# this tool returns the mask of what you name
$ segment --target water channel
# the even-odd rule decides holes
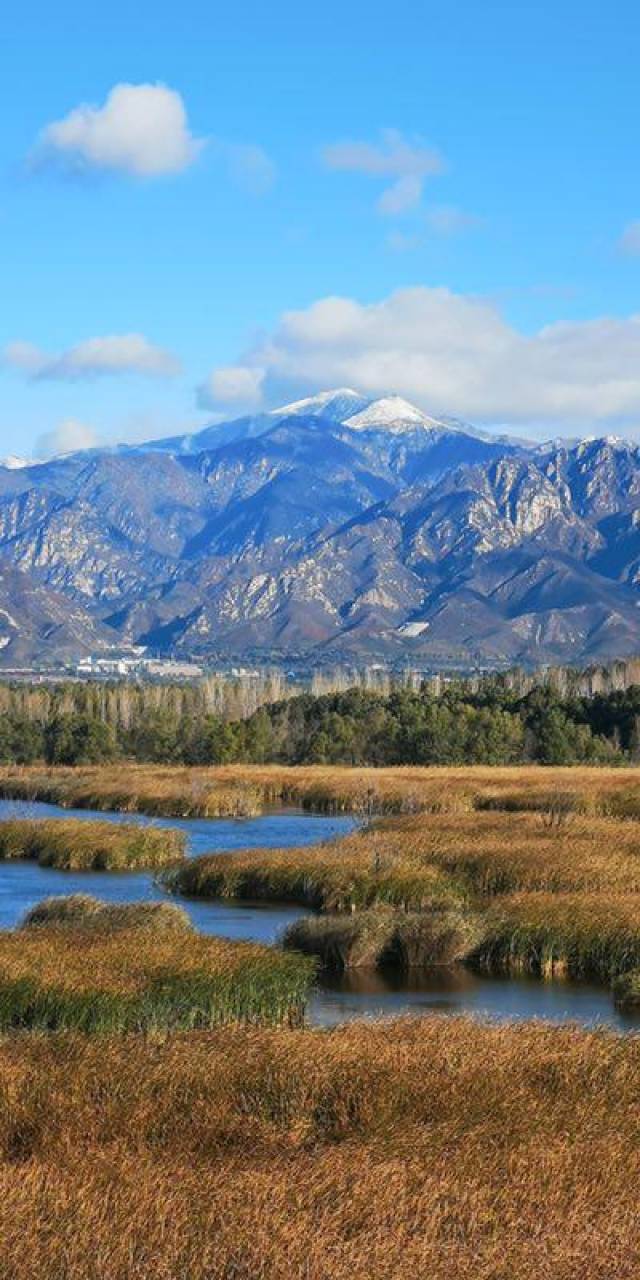
[[[616,1010],[608,990],[595,984],[483,977],[459,968],[445,971],[412,971],[408,974],[354,971],[336,978],[323,978],[309,1003],[309,1021],[316,1025],[334,1025],[354,1018],[433,1013],[469,1014],[501,1020],[536,1018],[557,1022],[572,1021],[586,1026],[603,1025],[626,1031],[640,1030],[640,1014],[625,1015]],[[208,819],[150,818],[143,815],[68,809],[38,802],[0,800],[0,819],[24,817],[70,818],[173,827],[186,833],[188,856],[228,852],[247,848],[307,845],[342,835],[357,826],[356,819],[288,811],[268,813],[251,819]],[[14,928],[28,909],[45,896],[84,892],[109,902],[158,900],[167,897],[149,872],[73,872],[44,868],[31,861],[0,861],[0,929]],[[292,904],[179,898],[199,931],[229,938],[273,944],[288,923],[309,912]]]

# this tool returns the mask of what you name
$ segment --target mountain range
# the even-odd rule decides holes
[[[0,660],[6,666],[56,664],[128,644],[144,645],[154,652],[213,659],[366,660],[464,666],[598,661],[640,650],[640,448],[616,436],[543,444],[485,433],[457,420],[430,416],[396,396],[374,399],[343,388],[187,435],[131,446],[89,450],[28,465],[13,457],[0,466]]]

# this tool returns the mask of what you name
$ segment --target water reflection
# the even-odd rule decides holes
[[[557,1022],[575,1021],[584,1025],[604,1024],[624,1031],[640,1029],[640,1014],[624,1016],[615,1009],[608,990],[592,984],[563,982],[546,983],[532,979],[486,979],[461,968],[431,972],[412,970],[408,974],[355,970],[341,977],[324,978],[310,1001],[309,1019],[314,1025],[331,1026],[356,1018],[435,1013],[454,1015],[464,1013],[501,1020],[536,1018]],[[250,819],[154,819],[141,815],[63,809],[43,803],[0,800],[0,817],[52,817],[169,826],[186,832],[188,856],[254,847],[281,847],[310,844],[346,833],[356,825],[355,819],[293,812],[273,813]],[[45,896],[85,892],[111,903],[158,900],[166,897],[148,872],[68,872],[39,867],[36,862],[0,862],[0,928],[14,928],[28,909]],[[199,931],[232,939],[274,943],[288,923],[306,914],[305,909],[287,904],[179,898]]]
[[[355,819],[348,817],[331,817],[293,812],[279,812],[248,819],[153,819],[137,814],[105,813],[87,810],[66,810],[50,804],[0,800],[0,818],[19,817],[73,818],[172,827],[186,832],[188,856],[229,852],[247,848],[301,846],[345,834],[356,825]],[[43,867],[32,861],[0,861],[0,929],[13,928],[36,902],[46,896],[84,892],[111,903],[160,900],[167,897],[149,872],[62,871]],[[273,943],[287,924],[305,914],[302,908],[286,904],[258,903],[180,898],[198,931],[234,939]]]
[[[555,1022],[575,1022],[589,1026],[604,1025],[627,1031],[640,1029],[640,1012],[628,1015],[621,1013],[615,1008],[609,990],[595,984],[571,982],[545,982],[532,978],[487,978],[459,967],[449,970],[426,971],[415,969],[406,974],[363,969],[324,979],[311,1001],[310,1019],[316,1025],[329,1026],[363,1017],[385,1017],[409,1014],[469,1014],[502,1021],[510,1021],[535,1018]]]

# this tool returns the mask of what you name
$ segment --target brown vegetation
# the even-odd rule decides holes
[[[296,923],[286,932],[285,945],[317,956],[328,969],[370,964],[406,966],[463,962],[492,971],[524,971],[549,976],[595,977],[607,982],[640,965],[640,829],[635,821],[568,814],[560,822],[553,813],[488,811],[468,813],[430,813],[381,820],[342,839],[303,849],[257,850],[192,859],[162,874],[163,880],[177,891],[194,895],[294,900],[327,914]]]
[[[388,907],[379,907],[350,914],[334,914],[305,917],[288,926],[283,937],[283,946],[318,958],[326,971],[337,971],[358,967],[394,967],[405,970],[417,967],[428,968],[452,965],[467,958],[484,934],[480,917],[459,906],[433,900],[428,909],[408,912]]]
[[[190,859],[162,877],[181,892],[205,896],[287,899],[329,911],[353,910],[384,903],[420,910],[434,899],[458,900],[524,891],[572,892],[576,891],[640,893],[640,829],[636,823],[594,818],[559,828],[547,826],[539,814],[475,813],[469,814],[429,813],[380,821],[338,840],[302,848],[271,850],[254,849],[231,855],[213,855]]]
[[[360,768],[324,766],[233,765],[213,767],[138,765],[127,762],[111,765],[66,767],[0,766],[0,795],[11,798],[45,800],[71,807],[142,812],[167,816],[249,816],[273,805],[294,805],[321,812],[394,813],[467,811],[486,806],[549,810],[559,797],[571,797],[572,804],[584,813],[636,817],[640,811],[640,773],[637,768],[511,766]]]
[[[533,1025],[492,1028],[466,1020],[433,1018],[380,1025],[356,1024],[331,1033],[231,1029],[164,1040],[11,1037],[0,1046],[0,1274],[15,1280],[264,1280],[536,1280],[635,1280],[640,1271],[637,1188],[640,1171],[640,1040]]]
[[[185,836],[181,831],[133,824],[55,818],[51,819],[15,819],[0,821],[0,859],[35,859],[42,866],[66,870],[107,870],[118,871],[165,867],[184,858]]]
[[[257,945],[233,942],[164,927],[138,928],[139,920],[125,920],[118,908],[89,917],[89,928],[76,911],[72,928],[68,918],[51,922],[52,909],[43,908],[47,923],[14,932],[0,933],[0,1030],[42,1030],[75,1029],[96,1033],[198,1028],[239,1021],[276,1024],[300,1022],[313,969],[307,959]]]
[[[109,904],[83,892],[70,895],[53,896],[43,899],[27,912],[21,924],[22,928],[49,926],[68,926],[74,928],[112,930],[134,928],[156,931],[174,930],[193,931],[193,925],[186,911],[176,904],[158,901]]]

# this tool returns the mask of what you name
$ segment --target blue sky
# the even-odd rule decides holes
[[[640,11],[634,3],[406,3],[327,2],[311,10],[294,3],[192,3],[34,4],[27,0],[4,17],[0,85],[4,125],[0,138],[0,241],[2,260],[0,452],[27,454],[101,440],[160,436],[343,382],[374,394],[395,390],[431,410],[537,433],[617,430],[636,435],[640,423],[640,204],[637,73],[640,51]],[[145,97],[145,87],[161,85],[167,98]]]

